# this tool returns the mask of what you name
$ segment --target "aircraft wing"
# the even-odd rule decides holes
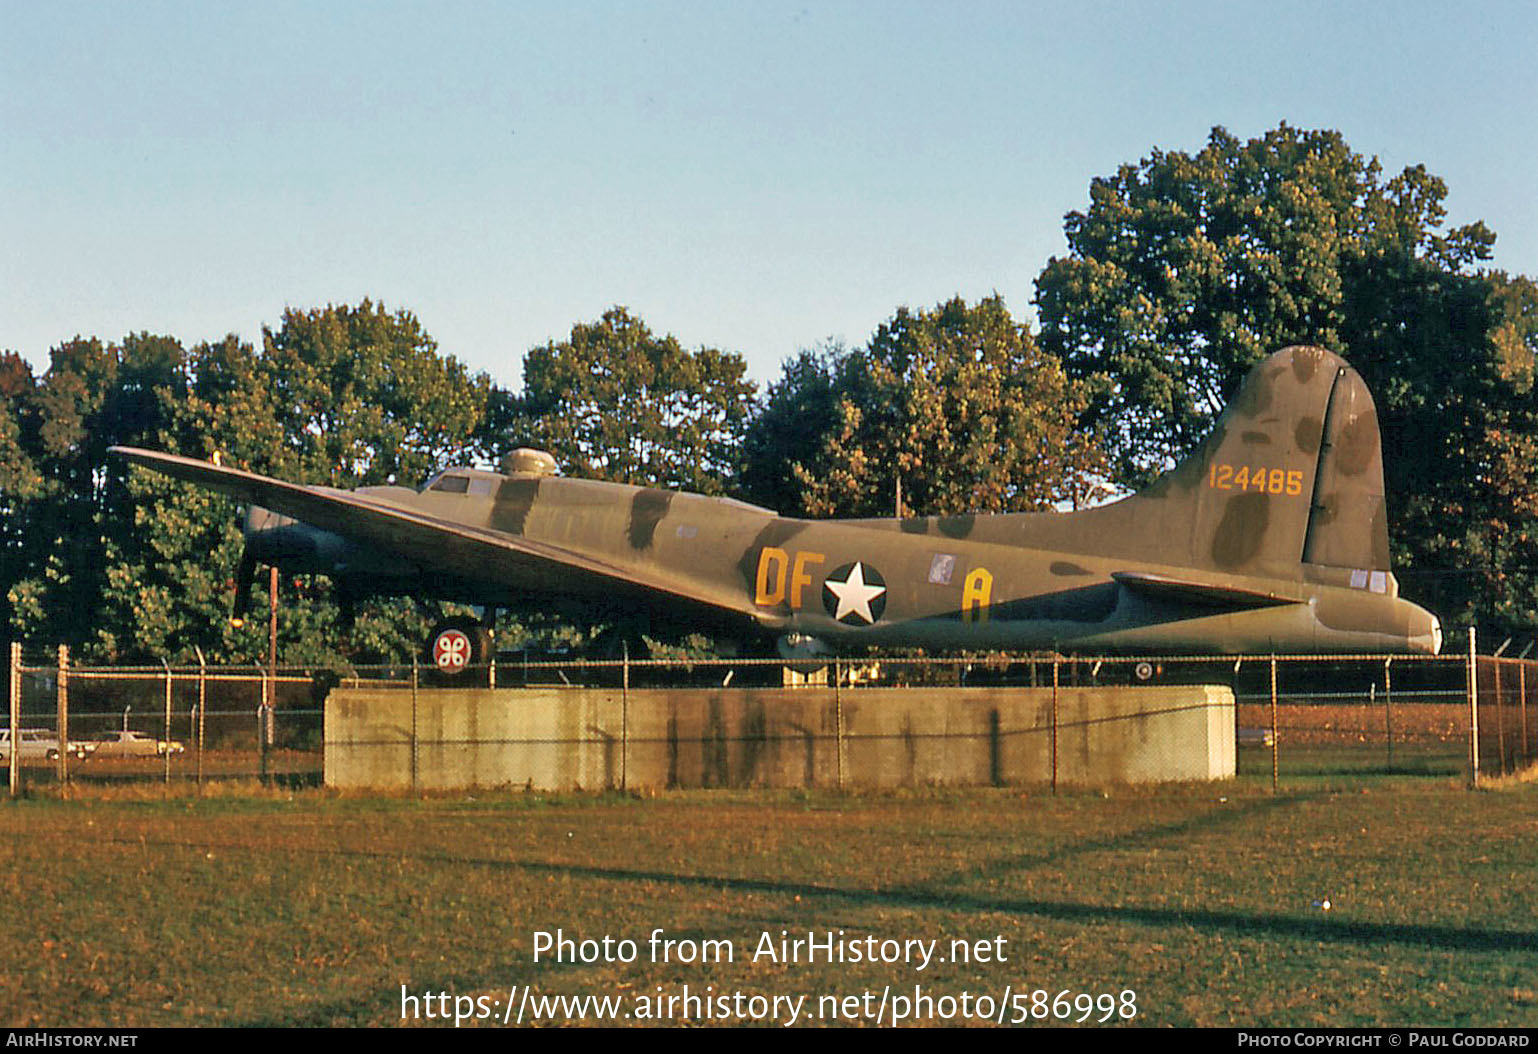
[[[640,567],[624,566],[598,556],[499,531],[450,521],[380,499],[332,488],[294,484],[247,471],[176,455],[129,447],[111,447],[110,452],[134,464],[273,511],[395,557],[417,568],[451,574],[470,581],[493,580],[515,589],[528,587],[541,592],[580,592],[602,597],[628,597],[653,602],[661,600],[752,619],[746,596],[717,595]]]

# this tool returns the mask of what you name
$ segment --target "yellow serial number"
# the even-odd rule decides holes
[[[1237,466],[1222,463],[1209,465],[1208,486],[1214,489],[1253,491],[1263,493],[1299,496],[1303,491],[1303,474],[1301,470],[1270,469],[1263,467]]]

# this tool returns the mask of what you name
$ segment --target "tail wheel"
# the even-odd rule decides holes
[[[492,644],[490,632],[472,617],[454,617],[439,622],[429,636],[424,656],[425,661],[438,678],[447,683],[463,683],[483,679],[492,654]]]

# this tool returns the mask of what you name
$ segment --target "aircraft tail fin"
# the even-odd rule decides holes
[[[1361,376],[1342,363],[1326,412],[1323,447],[1320,454],[1302,562],[1387,572],[1390,565],[1385,492],[1380,431],[1374,402]]]
[[[1251,372],[1207,439],[1183,462],[1144,491],[1115,504],[1085,513],[1084,526],[1115,540],[1117,550],[1161,562],[1231,574],[1296,575],[1300,563],[1350,568],[1366,577],[1389,571],[1389,559],[1381,450],[1376,411],[1364,381],[1338,355],[1318,347],[1295,346],[1273,354]],[[1371,588],[1381,591],[1382,576],[1373,578]]]

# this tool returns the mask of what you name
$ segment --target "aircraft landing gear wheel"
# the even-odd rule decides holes
[[[475,619],[467,617],[455,617],[440,621],[429,635],[424,659],[434,680],[441,684],[460,686],[484,685],[487,681],[488,667],[492,653],[492,642],[490,632]]]

